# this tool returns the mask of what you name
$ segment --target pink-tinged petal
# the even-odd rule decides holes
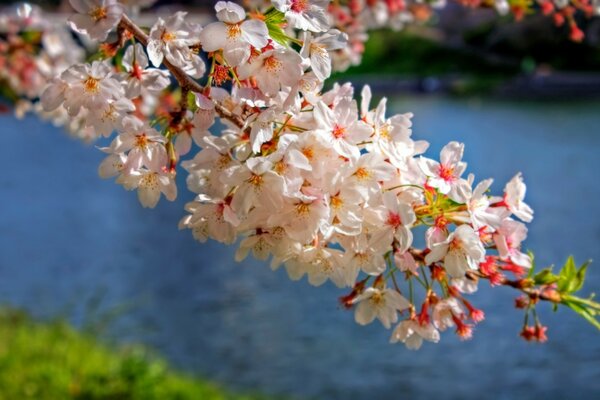
[[[338,139],[333,141],[333,147],[337,153],[343,156],[355,161],[360,157],[360,151],[357,146],[353,145],[342,139]]]
[[[457,251],[451,251],[446,254],[444,261],[444,266],[446,270],[451,277],[460,278],[464,276],[468,265],[467,258],[463,252]]]
[[[287,150],[286,158],[286,162],[290,165],[298,169],[307,171],[311,171],[312,167],[309,161],[305,155],[299,151],[295,149]]]
[[[237,4],[229,1],[220,1],[216,3],[215,8],[217,18],[221,21],[229,23],[237,23],[246,18],[246,14],[243,8]]]
[[[64,82],[57,80],[49,85],[42,94],[41,99],[41,103],[44,111],[52,111],[59,107],[63,103],[65,99],[65,91],[68,86]]]
[[[234,47],[230,46],[226,47],[223,53],[225,58],[231,67],[235,67],[240,65],[247,61],[250,56],[250,46],[244,43],[240,43],[239,45]]]
[[[169,76],[168,72],[161,70],[155,69],[157,70],[146,70],[142,77],[142,84],[147,91],[155,93],[163,90],[169,86],[170,82]]]
[[[322,102],[320,102],[315,105],[313,113],[314,115],[315,121],[318,125],[319,128],[331,130],[334,127],[336,118],[332,110],[328,107]]]
[[[367,299],[360,302],[357,306],[355,313],[355,321],[360,325],[365,325],[369,324],[373,322],[377,315],[377,311],[375,307],[371,305],[369,300]]]
[[[365,85],[362,90],[361,93],[361,117],[365,117],[369,111],[370,104],[372,97],[371,89],[370,89],[369,85]]]
[[[160,184],[160,189],[165,196],[169,201],[174,201],[177,197],[177,187],[173,179],[172,179],[167,176],[163,175],[159,175],[158,177]]]
[[[247,20],[241,24],[242,36],[243,39],[254,47],[258,49],[265,47],[268,43],[268,29],[266,25],[263,21],[257,20]]]
[[[513,250],[513,251],[510,256],[511,261],[515,264],[525,268],[531,268],[532,264],[532,261],[529,255],[516,250]]]
[[[513,212],[518,218],[525,222],[531,222],[533,219],[533,214],[534,214],[533,210],[530,206],[525,203],[521,202],[518,208],[514,209]]]
[[[411,230],[404,226],[399,226],[396,230],[395,237],[398,242],[399,250],[401,252],[407,251],[412,244],[413,240],[413,235]]]
[[[259,89],[264,93],[270,96],[275,96],[280,89],[280,84],[277,78],[280,76],[276,75],[274,76],[266,74],[262,74],[257,77]]]
[[[82,14],[86,14],[95,6],[88,0],[69,0],[70,5],[71,5],[76,12]]]
[[[106,179],[118,175],[123,168],[126,159],[124,155],[118,154],[111,154],[103,160],[99,166],[98,171],[100,178]]]
[[[404,343],[409,350],[419,350],[422,345],[423,341],[422,337],[415,333],[414,333],[406,339]]]
[[[138,198],[140,202],[144,208],[154,208],[157,204],[160,198],[160,191],[157,184],[157,186],[140,186],[138,189]]]
[[[471,192],[471,188],[469,184],[466,180],[462,179],[453,184],[448,194],[449,198],[458,203],[465,204]]]
[[[449,166],[454,166],[460,162],[462,158],[464,150],[464,144],[453,141],[444,146],[440,154],[440,161],[442,165]]]
[[[205,27],[199,35],[200,42],[201,42],[203,51],[210,52],[225,48],[228,43],[228,33],[227,26],[222,22],[213,22]]]
[[[423,325],[416,324],[415,328],[414,328],[419,335],[426,340],[435,343],[439,342],[440,338],[440,334],[439,333],[432,324],[427,324],[423,326]]]
[[[163,50],[163,46],[161,42],[157,40],[150,40],[147,46],[147,50],[150,60],[155,67],[159,67],[163,61],[164,55]]]
[[[437,176],[439,170],[440,164],[434,160],[423,157],[419,157],[418,164],[423,173],[428,176],[431,177]]]
[[[399,203],[398,208],[402,223],[405,226],[410,226],[415,223],[416,219],[416,216],[413,209],[410,205],[411,204],[403,203]]]
[[[492,236],[496,246],[499,254],[501,258],[507,258],[509,255],[509,248],[507,244],[506,239],[504,235],[496,234]]]
[[[414,258],[410,252],[407,251],[403,253],[397,252],[395,253],[394,258],[395,263],[399,270],[404,272],[406,271],[417,272],[418,266]]]
[[[431,249],[435,244],[443,242],[448,239],[448,232],[444,229],[443,229],[434,226],[427,229],[426,234],[426,246]]]
[[[448,251],[449,246],[447,242],[442,242],[437,244],[432,247],[430,253],[428,253],[425,259],[426,264],[429,265],[435,262],[442,260],[446,255]]]
[[[184,132],[183,132],[178,135],[177,136],[175,140],[175,146],[176,153],[180,156],[182,156],[186,154],[191,150],[192,140],[191,135],[188,134]]]
[[[347,128],[348,132],[348,136],[351,141],[356,144],[367,140],[373,133],[373,128],[367,124],[363,121],[359,120],[354,122]]]
[[[385,293],[386,302],[387,302],[395,309],[401,311],[409,308],[411,304],[407,299],[394,290],[387,289]]]
[[[310,61],[312,70],[319,80],[323,81],[327,79],[331,74],[331,60],[329,54],[326,50],[322,50],[318,51],[313,51],[310,56]]]

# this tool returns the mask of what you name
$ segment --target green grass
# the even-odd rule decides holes
[[[23,312],[2,308],[0,312],[0,400],[30,399],[109,399],[113,400],[128,399],[197,399],[201,400],[226,399],[265,399],[266,397],[233,394],[212,383],[175,372],[161,359],[153,355],[145,348],[136,346],[114,350],[101,343],[94,337],[78,332],[64,322],[39,323],[33,321]]]

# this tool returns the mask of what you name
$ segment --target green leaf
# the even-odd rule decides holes
[[[568,293],[568,290],[572,284],[570,283],[576,275],[577,271],[575,263],[573,256],[570,256],[563,267],[560,272],[560,279],[558,283],[558,288],[559,292],[564,293]]]
[[[538,273],[533,277],[533,279],[536,285],[546,285],[554,283],[558,281],[559,281],[560,277],[552,272],[552,268],[550,267],[544,269]]]
[[[271,8],[264,14],[265,18],[265,23],[267,26],[269,35],[273,40],[282,45],[287,47],[289,44],[289,38],[283,30],[281,26],[287,22],[284,13],[279,11],[274,8]]]
[[[197,111],[198,107],[196,103],[196,95],[191,91],[190,90],[187,94],[187,101],[188,109],[193,112]]]
[[[276,24],[267,23],[268,32],[270,37],[275,41],[280,44],[287,47],[289,46],[289,39],[288,37],[280,26]]]
[[[585,275],[588,267],[591,261],[586,261],[578,270],[575,263],[574,259],[571,255],[567,261],[560,273],[560,279],[558,283],[558,290],[562,293],[573,293],[579,291],[583,286],[585,279]]]
[[[600,330],[600,322],[594,317],[595,313],[591,312],[588,308],[578,303],[571,301],[567,301],[562,303],[570,308],[584,318],[598,329]]]
[[[264,14],[265,19],[265,23],[270,24],[268,23],[281,24],[285,22],[286,22],[285,14],[282,12],[272,7]]]
[[[531,260],[531,267],[527,275],[527,278],[533,278],[534,273],[535,269],[535,259],[534,254],[532,251],[528,251],[528,254]]]
[[[580,290],[582,288],[585,281],[585,277],[587,270],[587,268],[591,262],[591,260],[588,260],[580,267],[575,276],[575,277],[572,282],[574,282],[572,286],[572,290],[569,291],[571,292],[576,292]]]

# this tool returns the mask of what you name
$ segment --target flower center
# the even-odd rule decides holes
[[[390,212],[388,213],[388,217],[386,221],[386,224],[391,226],[393,227],[397,227],[401,225],[402,223],[400,215],[396,213]]]
[[[305,215],[309,213],[310,209],[310,204],[302,203],[300,203],[296,205],[296,213],[299,215]]]
[[[270,56],[264,59],[263,66],[266,68],[267,72],[273,73],[274,72],[278,72],[281,67],[282,63],[274,56]]]
[[[311,147],[307,147],[302,149],[302,153],[310,162],[314,157],[314,151]]]
[[[110,104],[108,108],[104,113],[101,118],[102,122],[103,121],[109,120],[114,122],[116,119],[117,115],[115,107],[111,104]]]
[[[147,174],[141,179],[140,184],[141,187],[145,187],[147,188],[154,189],[158,188],[158,181],[157,174],[156,172],[152,172]]]
[[[455,238],[450,242],[449,247],[449,251],[459,251],[462,247],[462,243],[459,238]]]
[[[237,39],[241,34],[241,29],[239,24],[227,24],[227,38],[230,39]]]
[[[286,172],[287,168],[286,164],[281,160],[281,161],[276,162],[273,169],[277,174],[282,175]]]
[[[337,125],[335,125],[333,131],[332,130],[332,135],[337,139],[343,138],[345,136],[346,130],[344,127]]]
[[[140,134],[142,135],[136,135],[135,142],[135,146],[140,148],[142,149],[146,148],[146,147],[148,143],[147,136],[144,134]]]
[[[342,207],[343,206],[343,202],[342,198],[338,195],[332,196],[330,200],[331,207],[335,209],[338,209]]]
[[[253,174],[248,180],[249,183],[256,187],[260,187],[262,185],[263,181],[263,179],[261,175],[259,175]]]
[[[138,80],[142,80],[143,70],[137,63],[138,62],[134,62],[132,66],[132,70],[131,71],[130,76]]]
[[[315,43],[311,43],[310,47],[311,53],[321,56],[324,56],[327,52],[324,47],[325,46]]]
[[[453,181],[455,178],[454,173],[454,169],[453,167],[449,167],[442,165],[440,165],[439,170],[439,176],[444,180],[448,182],[449,181]]]
[[[98,93],[100,88],[100,80],[91,76],[87,76],[89,77],[83,82],[85,91],[89,93]]]
[[[371,173],[365,168],[363,167],[359,167],[354,174],[358,180],[365,180],[370,178],[371,177]]]
[[[97,7],[95,8],[89,12],[89,16],[96,22],[103,19],[107,18],[107,11],[106,7]]]
[[[391,139],[390,132],[390,126],[389,124],[385,124],[379,128],[379,134],[380,138],[384,139],[389,141]]]
[[[309,0],[292,0],[291,3],[291,10],[297,13],[300,13],[304,12],[308,10],[310,5]]]
[[[165,31],[164,31],[161,36],[161,40],[166,43],[173,41],[175,38],[176,40],[176,34],[171,32]]]
[[[378,305],[384,302],[384,297],[382,293],[378,292],[377,292],[373,294],[370,299],[374,304]]]
[[[231,157],[230,159],[229,155],[221,155],[217,161],[216,163],[217,167],[217,170],[221,171],[223,170],[230,165]]]
[[[221,86],[222,84],[230,79],[229,70],[229,68],[221,65],[216,65],[213,74],[213,79],[215,83],[217,86]]]

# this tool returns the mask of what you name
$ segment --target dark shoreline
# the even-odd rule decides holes
[[[396,95],[400,93],[415,94],[470,95],[481,95],[509,99],[552,100],[577,100],[600,99],[600,73],[574,72],[554,72],[550,73],[538,73],[511,77],[459,76],[455,75],[420,77],[365,75],[353,75],[334,77],[331,81],[351,81],[358,87],[368,83],[374,91],[386,95]]]

